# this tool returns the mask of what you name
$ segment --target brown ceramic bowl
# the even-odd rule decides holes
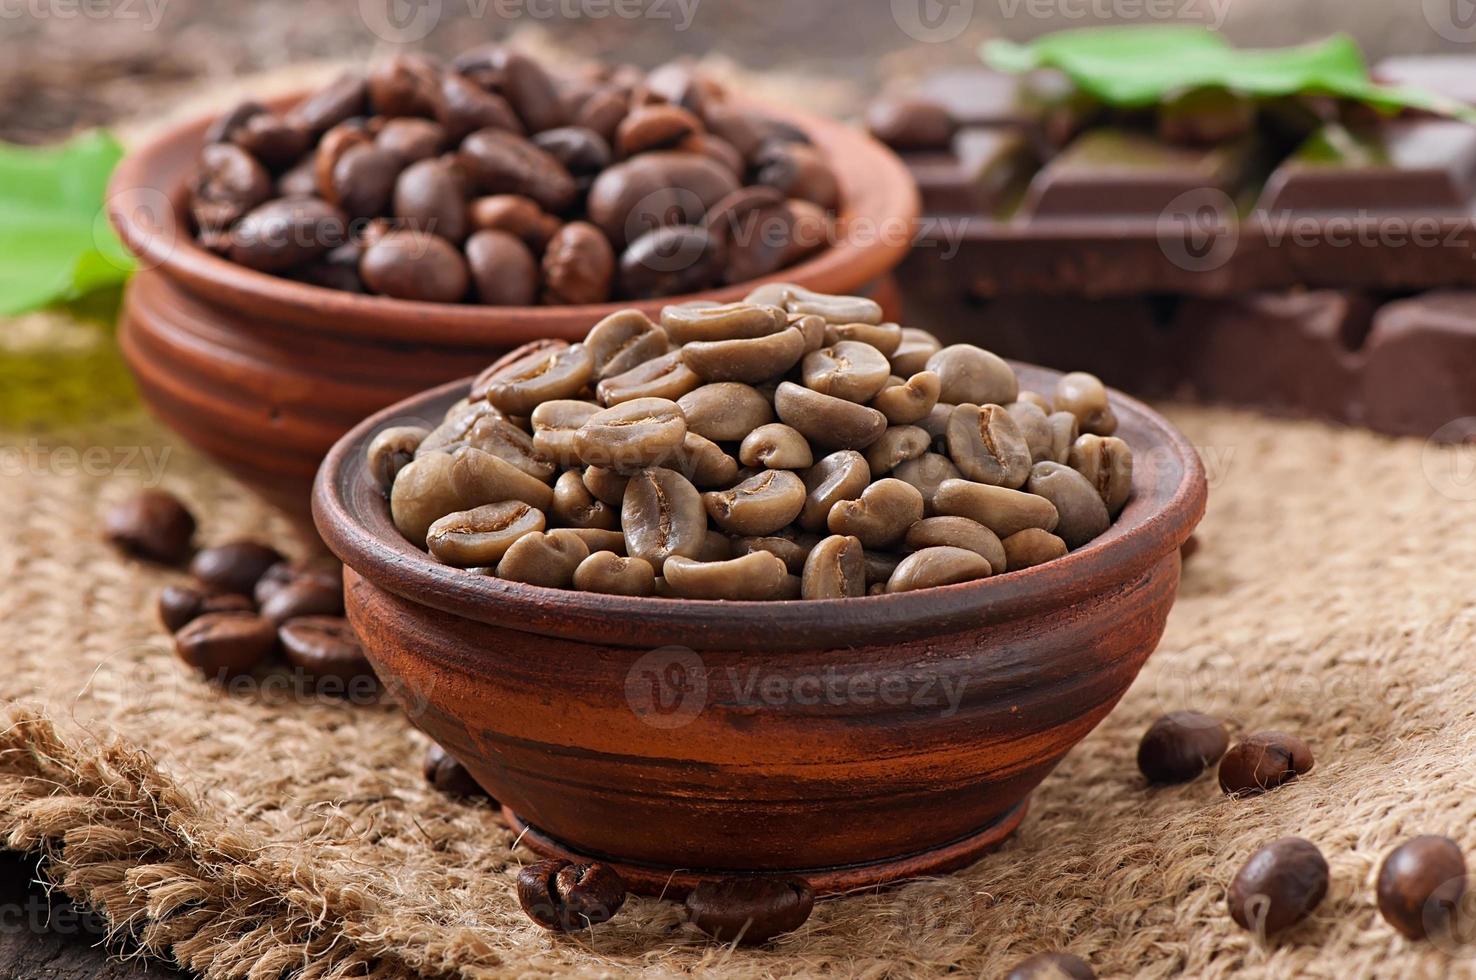
[[[916,187],[896,156],[858,130],[818,117],[764,108],[764,112],[797,124],[826,153],[838,175],[843,199],[838,228],[862,220],[901,234],[838,234],[834,245],[770,278],[685,297],[580,306],[497,307],[424,303],[350,294],[279,278],[231,263],[197,246],[188,230],[185,184],[210,120],[203,118],[168,131],[122,160],[111,182],[108,214],[128,247],[140,257],[141,269],[128,288],[120,331],[121,346],[146,402],[162,420],[267,498],[305,518],[313,476],[327,448],[362,417],[427,388],[478,371],[506,349],[537,338],[579,339],[606,313],[633,305],[652,311],[684,299],[736,300],[762,281],[784,280],[829,293],[870,293],[886,305],[895,301],[888,275],[905,255],[918,206]],[[270,103],[282,109],[299,95]]]
[[[1057,562],[981,581],[909,593],[840,600],[759,603],[627,598],[532,587],[442,566],[400,537],[361,460],[371,436],[397,419],[435,419],[468,388],[464,381],[423,394],[362,422],[331,450],[318,476],[313,506],[319,532],[346,565],[347,610],[376,669],[416,724],[464,763],[540,853],[597,855],[615,861],[638,890],[681,890],[708,872],[800,873],[827,892],[961,867],[1009,834],[1021,820],[1029,793],[1116,704],[1157,644],[1180,579],[1180,548],[1203,515],[1207,486],[1198,456],[1183,436],[1143,404],[1114,393],[1112,403],[1136,458],[1133,497],[1109,532]],[[1017,365],[1024,387],[1048,391],[1057,373]]]

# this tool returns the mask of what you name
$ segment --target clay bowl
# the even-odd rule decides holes
[[[109,216],[125,243],[140,259],[141,270],[127,288],[120,331],[122,349],[145,401],[161,420],[270,500],[306,520],[313,476],[327,448],[362,417],[425,389],[477,371],[507,349],[537,338],[580,339],[599,318],[616,309],[635,305],[651,311],[682,299],[736,300],[764,279],[686,297],[580,306],[500,307],[423,303],[349,294],[266,275],[226,261],[197,246],[189,234],[184,183],[201,145],[208,118],[171,129],[122,160],[110,184]],[[919,205],[915,186],[896,156],[861,132],[827,119],[762,107],[762,111],[800,126],[827,155],[838,174],[843,201],[838,228],[862,219],[903,234],[837,235],[835,244],[772,277],[830,293],[870,293],[886,305],[896,303],[888,273],[904,258]],[[271,103],[280,109],[293,103],[300,95]]]
[[[801,873],[827,893],[956,868],[970,862],[1017,827],[1032,789],[1118,702],[1158,642],[1179,583],[1180,549],[1204,513],[1207,486],[1198,456],[1183,436],[1143,404],[1114,393],[1111,401],[1135,455],[1134,496],[1108,533],[1057,562],[977,582],[911,593],[843,600],[765,603],[622,598],[520,585],[439,565],[399,536],[384,497],[364,471],[363,452],[375,432],[398,419],[435,419],[469,387],[465,381],[438,388],[373,416],[354,428],[327,456],[314,492],[314,515],[323,540],[345,562],[347,610],[378,673],[415,723],[464,763],[538,852],[612,859],[640,891],[679,893],[708,872]],[[1049,391],[1057,373],[1018,365],[1023,387]]]

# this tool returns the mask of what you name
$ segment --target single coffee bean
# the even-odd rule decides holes
[[[1018,400],[1005,407],[1016,423],[1031,455],[1032,462],[1054,461],[1054,437],[1047,415],[1036,404]]]
[[[479,301],[485,305],[504,306],[521,306],[533,304],[538,296],[539,280],[539,264],[523,241],[508,233],[497,231],[478,231],[466,240],[465,253],[472,284]]]
[[[891,372],[890,364],[878,350],[870,345],[853,341],[842,341],[831,346],[822,348],[806,355],[803,362],[802,375],[806,387],[823,394],[853,402],[863,403],[871,400],[886,384]]]
[[[1066,544],[1060,537],[1038,528],[1027,528],[1002,539],[1006,554],[1008,571],[1013,571],[1031,567],[1064,557],[1069,550]]]
[[[498,48],[493,63],[501,77],[500,87],[530,132],[537,133],[564,125],[567,121],[567,111],[554,79],[538,60],[515,49],[503,46]]]
[[[1230,748],[1221,760],[1219,768],[1219,781],[1223,792],[1233,795],[1257,794],[1291,781],[1311,770],[1315,764],[1312,752],[1305,742],[1294,736],[1274,731],[1251,734]]]
[[[202,148],[197,169],[191,178],[191,214],[198,229],[224,242],[230,227],[249,211],[267,201],[273,195],[270,175],[256,159],[234,144],[214,143]]]
[[[888,426],[885,417],[878,410],[785,381],[778,386],[774,398],[774,410],[782,421],[799,431],[814,445],[832,449],[863,449],[879,438]]]
[[[392,426],[377,433],[367,449],[367,461],[369,473],[379,487],[387,493],[392,486],[397,473],[412,461],[419,447],[431,431],[423,426]]]
[[[696,342],[713,342],[761,338],[783,331],[790,326],[788,317],[783,310],[771,305],[745,303],[718,304],[703,302],[667,305],[661,312],[661,326],[673,343],[683,345]]]
[[[662,225],[632,238],[619,259],[618,277],[622,296],[639,299],[682,294],[699,291],[718,283],[723,266],[722,242],[707,229],[695,224]]]
[[[880,477],[907,461],[917,459],[926,453],[932,441],[925,431],[917,427],[908,425],[895,425],[890,427],[874,442],[867,448],[864,454],[873,477]]]
[[[615,141],[616,150],[623,159],[641,153],[673,146],[687,136],[703,129],[701,121],[690,112],[676,105],[658,103],[634,108],[617,127]]]
[[[411,117],[387,119],[374,137],[375,144],[399,157],[405,166],[440,154],[447,146],[449,141],[445,128],[433,120]]]
[[[605,302],[612,295],[616,263],[614,252],[609,243],[596,227],[586,222],[574,221],[560,227],[550,238],[543,257],[544,302],[554,304],[588,304]]]
[[[528,584],[561,589],[568,588],[572,583],[575,570],[588,555],[588,548],[583,539],[563,529],[549,531],[534,531],[523,535],[513,542],[497,565],[497,574],[499,578]]]
[[[932,502],[939,514],[966,517],[986,526],[1003,540],[1030,527],[1053,532],[1060,518],[1052,501],[1030,493],[957,479],[942,481]]]
[[[707,513],[721,529],[733,535],[758,536],[771,534],[789,525],[799,514],[806,501],[806,488],[801,478],[786,470],[767,470],[739,483],[730,489],[705,493],[701,496]]]
[[[1004,360],[991,352],[973,345],[957,344],[940,349],[927,360],[926,369],[938,375],[941,385],[939,400],[946,404],[1005,405],[1017,400],[1018,384],[1014,372]]]
[[[1159,784],[1185,783],[1196,778],[1207,768],[1217,763],[1229,747],[1229,736],[1224,723],[1219,719],[1191,711],[1177,711],[1160,717],[1146,731],[1140,743],[1137,756],[1138,766],[1150,783]]]
[[[1097,975],[1088,963],[1075,955],[1063,952],[1044,952],[1035,954],[1016,964],[1006,976],[1004,980],[1096,980]]]
[[[314,156],[308,155],[278,177],[273,186],[275,194],[268,194],[268,197],[299,197],[312,196],[318,193]],[[201,152],[203,157],[208,147]]]
[[[738,477],[738,461],[726,453],[713,441],[689,430],[680,449],[665,465],[680,472],[699,488],[708,489],[731,486]]]
[[[240,146],[272,171],[282,171],[297,162],[308,149],[311,137],[306,130],[275,113],[264,111],[253,115],[232,133],[231,141]]]
[[[580,475],[581,482],[592,497],[618,510],[623,502],[624,494],[629,482],[629,474],[619,472],[609,467],[595,466],[586,466]],[[681,473],[680,467],[671,467],[677,469]]]
[[[389,208],[403,164],[401,157],[368,142],[347,147],[333,164],[330,175],[330,192],[326,198],[351,218],[366,218],[378,216]]]
[[[258,542],[242,540],[200,550],[193,559],[188,570],[195,578],[213,590],[251,596],[257,583],[268,570],[284,559],[275,548]]]
[[[347,684],[362,683],[361,679],[376,679],[357,635],[346,619],[339,615],[311,615],[294,618],[280,625],[277,636],[288,663],[314,678],[331,678]]]
[[[949,546],[937,546],[925,548],[908,555],[899,562],[886,584],[886,592],[895,593],[954,584],[988,577],[993,571],[989,560],[976,552],[962,548]]]
[[[601,380],[596,387],[596,394],[602,404],[610,406],[641,397],[659,397],[679,401],[702,385],[701,379],[684,364],[680,350],[675,350],[643,362],[624,372]],[[688,415],[688,427],[692,429],[692,419]]]
[[[161,622],[170,633],[176,632],[198,617],[211,613],[226,612],[238,612],[255,613],[255,606],[249,597],[231,593],[215,594],[189,585],[168,585],[161,591],[158,602],[158,611]]]
[[[500,410],[512,415],[529,415],[542,403],[547,401],[572,399],[589,384],[593,377],[594,363],[590,350],[584,344],[575,344],[562,348],[539,351],[505,366],[485,381],[486,400]]]
[[[799,516],[800,527],[813,532],[827,532],[829,513],[839,501],[858,499],[870,482],[870,470],[864,456],[852,450],[843,450],[828,455],[801,474],[806,491],[806,499]]]
[[[312,157],[316,193],[330,203],[336,204],[340,185],[334,174],[339,162],[348,151],[356,147],[373,147],[374,138],[362,119],[355,118],[334,126],[321,139]]]
[[[1053,402],[1057,410],[1070,412],[1077,418],[1082,432],[1102,436],[1111,436],[1117,429],[1117,420],[1109,404],[1106,388],[1098,378],[1085,372],[1073,372],[1062,376],[1058,382],[1054,395]]]
[[[942,348],[941,342],[929,332],[916,328],[903,327],[900,331],[898,348],[889,355],[893,372],[902,376],[910,376],[927,369],[927,361]]]
[[[297,104],[287,112],[285,118],[289,123],[314,135],[320,134],[329,128],[349,118],[364,114],[367,102],[367,85],[363,78],[351,73],[344,73]]]
[[[552,501],[552,490],[541,480],[532,476],[498,456],[465,445],[451,454],[450,483],[464,509],[510,500],[519,500],[539,509],[547,510]]]
[[[609,142],[599,133],[586,127],[574,126],[564,126],[544,131],[532,136],[533,143],[553,156],[576,177],[587,176],[598,173],[611,164],[612,154]]]
[[[732,538],[729,553],[709,560],[722,560],[727,557],[740,557],[754,551],[764,551],[773,554],[784,561],[790,574],[801,575],[811,550],[820,540],[819,536],[810,534],[796,534],[791,528],[784,528],[772,535],[748,536]],[[729,541],[724,535],[716,534],[726,545]]]
[[[950,457],[966,478],[980,483],[1016,489],[1022,486],[1030,474],[1031,462],[1030,451],[1014,419],[1000,404],[977,405],[964,403],[957,405],[949,420],[946,437]]]
[[[434,557],[445,564],[466,568],[495,566],[519,538],[526,534],[544,530],[546,525],[545,513],[521,501],[503,501],[449,514],[436,520],[430,525],[426,537],[427,547]]]
[[[553,213],[563,213],[575,202],[579,190],[573,177],[555,157],[517,134],[495,129],[483,129],[472,133],[462,142],[459,154],[461,165],[479,192],[485,194],[519,194],[531,198],[544,210]]]
[[[676,399],[686,418],[688,429],[715,442],[739,442],[751,431],[774,420],[774,410],[768,398],[751,386],[734,382],[718,382],[698,387]]]
[[[1071,450],[1079,436],[1079,426],[1075,416],[1068,412],[1053,412],[1046,418],[1051,431],[1051,459],[1057,462],[1065,462],[1069,464]],[[1130,473],[1129,472],[1128,488],[1130,492]],[[1082,470],[1086,469],[1085,464],[1082,468],[1074,467]]]
[[[655,573],[650,563],[640,558],[626,558],[609,551],[601,551],[590,554],[575,570],[573,581],[574,587],[582,591],[629,596],[649,596],[655,593]]]
[[[814,892],[802,879],[784,879],[765,877],[737,877],[700,882],[688,895],[684,902],[691,921],[697,928],[719,942],[751,946],[762,945],[779,936],[799,928],[810,916],[814,903]]]
[[[1093,485],[1077,471],[1061,463],[1047,461],[1034,464],[1025,489],[1052,502],[1058,512],[1058,523],[1053,532],[1071,548],[1079,547],[1106,531],[1112,521],[1106,506]]]
[[[569,466],[578,464],[576,437],[578,431],[588,419],[601,410],[601,406],[592,402],[570,399],[554,399],[540,403],[532,412],[530,419],[533,430],[532,442],[539,455],[555,460],[560,466]]]
[[[571,527],[595,527],[610,530],[619,529],[619,519],[617,509],[593,496],[583,481],[581,473],[576,470],[569,470],[561,475],[555,485],[551,513],[558,524]]]
[[[591,329],[584,342],[594,360],[596,380],[619,375],[668,352],[669,345],[666,334],[640,310],[626,309],[611,314],[602,319]]]
[[[1119,513],[1132,492],[1132,454],[1127,444],[1121,439],[1088,434],[1078,437],[1070,445],[1067,463],[1078,472],[1095,488],[1113,517]],[[1075,416],[1061,413],[1074,420]]]
[[[948,148],[957,127],[954,119],[944,106],[933,100],[915,97],[883,97],[872,102],[868,107],[865,120],[868,130],[878,139],[896,149],[907,150],[939,150]]]
[[[468,292],[469,276],[465,259],[453,245],[435,234],[412,231],[391,231],[364,250],[358,271],[366,287],[373,292],[399,299],[430,302],[457,302]]]
[[[873,347],[885,357],[890,357],[900,344],[902,337],[902,329],[897,323],[886,322],[882,323],[828,323],[825,328],[825,344],[832,346],[844,342],[857,342]]]
[[[478,375],[474,380],[466,401],[472,404],[485,400],[488,388],[493,379],[498,377],[509,367],[540,353],[546,354],[565,349],[570,346],[566,341],[552,339],[541,339],[525,343],[504,353]]]
[[[341,616],[344,611],[344,599],[341,582],[310,576],[302,576],[291,583],[274,590],[260,605],[260,615],[278,628],[288,621],[301,617],[316,616]]]
[[[481,230],[505,231],[521,239],[537,255],[543,254],[549,242],[562,226],[560,219],[543,211],[536,202],[526,196],[513,194],[498,194],[478,198],[472,201],[469,208],[469,218],[472,226]],[[611,267],[613,270],[613,252],[611,252]]]
[[[810,550],[803,567],[802,576],[802,599],[826,599],[862,596],[866,594],[866,565],[861,541],[853,536],[837,534],[824,538]]]
[[[466,239],[468,230],[465,177],[452,157],[437,157],[416,161],[398,173],[393,190],[393,213],[408,228],[437,235],[452,243],[459,243]]]
[[[683,443],[687,428],[685,416],[676,402],[659,398],[641,398],[623,402],[593,414],[575,434],[575,448],[580,461],[588,465],[609,467],[619,472],[628,473],[664,462],[677,452]]]
[[[761,601],[781,598],[787,586],[788,570],[782,559],[765,551],[755,551],[738,558],[713,561],[703,561],[677,556],[668,557],[663,567],[663,578],[672,595],[680,598]]]
[[[487,796],[486,792],[475,780],[464,766],[437,743],[431,742],[422,763],[422,772],[426,782],[439,792],[456,797],[471,798]]]
[[[658,573],[662,573],[664,562],[672,556],[696,557],[706,540],[707,516],[700,494],[686,478],[671,469],[649,468],[631,476],[622,505],[621,520],[628,556],[644,558]]]
[[[1381,915],[1402,934],[1412,940],[1451,934],[1452,922],[1467,888],[1467,870],[1465,858],[1456,842],[1446,837],[1431,835],[1421,835],[1408,840],[1391,851],[1382,862],[1377,881],[1377,903]]]
[[[619,123],[625,118],[628,110],[628,98],[626,94],[613,89],[606,88],[593,92],[573,114],[571,121],[577,126],[588,129],[598,134],[608,143],[614,140]]]
[[[1329,868],[1325,859],[1316,846],[1301,837],[1287,837],[1276,840],[1253,853],[1231,883],[1227,898],[1231,917],[1238,925],[1260,936],[1268,936],[1282,931],[1302,921],[1321,903],[1328,890]]]
[[[370,70],[367,80],[368,97],[371,105],[378,113],[389,116],[428,116],[433,113],[438,90],[439,66],[428,56],[416,53],[397,55],[377,64]]]
[[[790,314],[805,314],[821,316],[829,325],[858,323],[881,324],[882,310],[879,304],[869,298],[857,296],[841,296],[821,293],[790,283],[774,283],[756,290],[747,297],[748,302],[782,305]]]
[[[683,346],[681,350],[684,363],[706,382],[735,381],[756,384],[776,378],[798,363],[805,350],[805,338],[800,330],[790,327],[780,332],[757,338],[716,341],[694,341]]]
[[[450,141],[458,142],[471,133],[486,129],[501,130],[520,135],[525,131],[523,125],[512,108],[502,96],[484,89],[468,79],[454,73],[446,73],[441,78],[435,114]]]
[[[182,661],[208,677],[230,676],[249,672],[269,656],[276,642],[276,630],[270,622],[250,612],[213,612],[199,616],[180,629],[174,636],[176,654]]]
[[[327,202],[309,198],[269,200],[245,214],[231,232],[228,256],[234,262],[260,271],[281,272],[306,265],[347,241],[347,217],[342,211]]]
[[[257,582],[252,595],[257,607],[261,607],[279,592],[291,586],[304,581],[310,582],[325,590],[330,590],[341,595],[343,586],[343,566],[334,560],[321,560],[311,558],[292,561],[282,561],[268,569]]]
[[[586,203],[589,219],[600,228],[618,249],[642,234],[669,224],[698,225],[711,207],[738,187],[738,180],[731,171],[713,160],[697,154],[659,150],[640,154],[601,172],[591,185]]]
[[[439,452],[419,456],[399,471],[390,492],[391,517],[398,531],[413,544],[425,548],[429,528],[438,518],[476,505],[465,505],[451,483],[452,460],[449,453]]]
[[[947,456],[937,453],[925,453],[917,458],[900,463],[891,472],[892,476],[916,487],[923,496],[925,504],[925,513],[930,515],[942,512],[937,509],[936,500],[940,487],[948,481],[956,480],[962,481],[962,474]]]
[[[918,521],[908,528],[904,541],[906,548],[913,550],[943,546],[959,547],[979,554],[989,560],[993,574],[1002,574],[1007,568],[1007,560],[1003,545],[998,536],[984,525],[967,518],[952,516],[937,516]]]
[[[922,371],[914,374],[902,384],[883,387],[872,399],[871,406],[881,412],[891,425],[908,425],[927,417],[936,406],[941,388],[940,379],[930,371]]]
[[[791,470],[807,468],[814,464],[813,455],[809,444],[797,430],[781,423],[771,423],[757,428],[744,437],[739,449],[739,459],[746,466]]]
[[[867,548],[887,549],[901,543],[908,529],[923,518],[924,505],[921,493],[913,486],[900,480],[887,478],[868,485],[858,499],[838,501],[828,514],[827,525],[831,533],[854,536]]]
[[[128,554],[166,564],[180,564],[190,557],[197,522],[186,506],[173,494],[160,490],[145,490],[123,501],[106,512],[103,523],[105,536],[114,545]]]
[[[755,182],[774,187],[789,197],[809,201],[828,211],[838,207],[840,196],[839,184],[834,171],[819,151],[808,145],[796,143],[769,143],[754,156]]]
[[[564,860],[550,859],[526,866],[518,873],[516,891],[521,908],[535,923],[551,931],[564,932],[582,930],[609,920],[619,911],[625,901],[627,890],[625,882],[614,869],[604,864],[573,864]]]

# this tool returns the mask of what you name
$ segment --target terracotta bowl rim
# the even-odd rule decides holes
[[[841,223],[873,222],[877,227],[906,226],[906,235],[864,241],[843,233],[815,256],[765,277],[721,288],[651,300],[615,300],[599,304],[519,307],[421,302],[350,293],[284,278],[238,265],[197,245],[184,219],[185,168],[168,168],[168,160],[187,144],[197,149],[216,113],[198,116],[171,126],[127,154],[114,171],[108,187],[107,217],[143,269],[157,270],[194,292],[220,296],[239,309],[256,309],[298,320],[309,329],[402,341],[482,344],[511,332],[531,338],[557,334],[560,322],[592,323],[615,310],[634,307],[653,312],[670,303],[694,300],[736,301],[762,283],[795,281],[823,292],[838,292],[840,283],[872,283],[893,269],[911,248],[921,200],[911,176],[895,153],[860,129],[832,119],[734,95],[732,102],[801,128],[823,149],[842,185]],[[274,110],[286,109],[314,91],[309,88],[260,101]],[[857,210],[857,196],[871,205],[872,214]],[[169,204],[160,216],[161,193]]]
[[[389,518],[387,500],[373,490],[374,513],[362,514],[349,498],[352,480],[368,488],[362,453],[375,431],[396,420],[431,417],[428,406],[449,404],[468,390],[471,378],[430,389],[366,418],[334,445],[317,473],[312,500],[315,525],[327,546],[364,580],[410,601],[474,621],[549,636],[595,643],[611,643],[611,622],[620,622],[621,646],[677,644],[712,649],[761,638],[767,647],[796,649],[870,645],[890,638],[932,635],[1050,611],[1131,581],[1179,548],[1202,518],[1207,497],[1205,472],[1197,451],[1184,435],[1150,407],[1114,390],[1110,400],[1120,419],[1155,435],[1153,446],[1135,446],[1134,496],[1106,533],[1061,559],[1039,566],[971,582],[904,593],[832,600],[726,601],[612,596],[513,583],[440,564],[399,535]],[[1165,452],[1182,474],[1174,487],[1148,487],[1143,460]],[[1015,363],[1022,382],[1052,380],[1062,373]]]

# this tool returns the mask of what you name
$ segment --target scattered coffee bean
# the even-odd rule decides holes
[[[1161,784],[1183,783],[1195,779],[1210,766],[1218,762],[1228,748],[1229,736],[1224,723],[1219,719],[1191,711],[1180,711],[1168,714],[1156,720],[1145,733],[1140,743],[1137,756],[1138,766],[1150,783]]]
[[[344,601],[341,582],[334,582],[309,576],[303,576],[273,592],[260,606],[260,615],[278,628],[290,620],[307,616],[340,616],[344,610]]]
[[[458,797],[471,798],[487,796],[486,791],[477,783],[468,770],[439,744],[432,742],[423,759],[422,772],[427,783],[439,792]]]
[[[129,554],[170,565],[180,564],[190,558],[196,525],[195,518],[178,498],[166,491],[148,490],[137,494],[110,509],[104,517],[104,533],[113,544]]]
[[[1219,768],[1219,780],[1222,790],[1228,794],[1257,794],[1291,781],[1311,770],[1315,764],[1311,750],[1300,738],[1279,732],[1269,731],[1249,735],[1229,749],[1221,760]]]
[[[1433,835],[1421,835],[1404,842],[1389,853],[1381,864],[1377,881],[1377,903],[1381,916],[1410,940],[1419,940],[1431,935],[1450,935],[1452,922],[1467,888],[1467,870],[1465,858],[1458,845],[1449,838]]]
[[[243,540],[203,549],[196,554],[189,567],[191,574],[204,585],[216,591],[252,596],[259,580],[274,566],[283,561],[281,553],[271,546],[257,542]]]
[[[249,672],[270,655],[276,643],[276,630],[269,621],[251,612],[211,612],[194,619],[178,631],[174,638],[176,655],[187,664],[208,677],[221,678]]]
[[[211,593],[196,587],[185,585],[169,585],[162,590],[158,602],[158,611],[161,622],[170,633],[176,632],[202,615],[221,612],[238,612],[255,613],[255,605],[247,596],[229,593]]]
[[[626,884],[617,871],[605,864],[575,864],[552,858],[521,868],[517,878],[516,891],[522,910],[536,923],[546,929],[561,932],[581,930],[607,921],[617,913],[624,903],[627,891]]]
[[[1231,917],[1238,925],[1260,936],[1268,936],[1282,931],[1304,920],[1322,901],[1328,890],[1329,866],[1316,846],[1302,838],[1288,837],[1274,841],[1255,852],[1235,877],[1229,888],[1227,899]]]
[[[278,636],[285,658],[289,663],[314,678],[331,678],[349,684],[375,676],[356,634],[346,619],[336,615],[307,615],[291,619],[280,626]]]
[[[1087,962],[1072,954],[1061,952],[1044,952],[1035,954],[1016,964],[1006,976],[1004,980],[1096,980],[1097,975]]]
[[[337,562],[331,560],[306,559],[294,561],[282,561],[268,569],[258,581],[253,592],[253,597],[258,608],[266,603],[280,591],[292,585],[305,581],[311,582],[321,589],[341,595],[343,584],[343,566]]]
[[[810,916],[814,903],[814,892],[804,880],[761,877],[736,877],[698,883],[685,900],[691,923],[718,942],[752,946],[762,945],[779,936],[799,928]]]

